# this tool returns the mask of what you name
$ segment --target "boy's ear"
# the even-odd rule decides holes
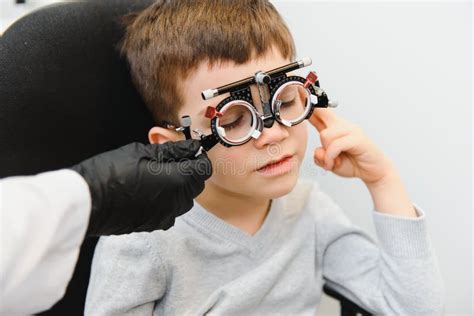
[[[185,139],[184,135],[179,135],[183,133],[181,133],[165,128],[156,126],[151,128],[148,134],[148,138],[150,143],[153,144],[160,144],[164,143],[168,141],[174,141],[183,140]]]

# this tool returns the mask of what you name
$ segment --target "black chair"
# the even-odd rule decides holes
[[[146,134],[153,125],[151,116],[131,83],[126,63],[120,59],[114,47],[123,32],[116,20],[118,16],[147,7],[152,0],[101,0],[96,1],[55,4],[35,11],[16,22],[0,37],[0,177],[31,174],[70,166],[86,158],[134,141],[148,142]],[[89,276],[91,260],[97,239],[86,240],[81,250],[79,260],[64,298],[43,315],[82,315]]]
[[[371,316],[372,314],[348,299],[336,291],[326,284],[323,287],[324,293],[333,298],[339,301],[340,305],[340,316]]]
[[[14,23],[0,38],[0,178],[17,175],[27,175],[67,167],[98,153],[113,149],[133,141],[147,142],[146,133],[153,124],[151,116],[131,83],[126,62],[120,58],[115,47],[124,32],[117,19],[126,13],[140,10],[151,4],[153,0],[101,0],[54,4],[37,10]],[[74,274],[63,299],[43,315],[82,315],[90,271],[90,266],[97,238],[84,241]],[[328,292],[325,287],[325,292],[341,301],[342,315],[357,315],[351,311],[364,311],[352,308],[346,299],[334,292]]]

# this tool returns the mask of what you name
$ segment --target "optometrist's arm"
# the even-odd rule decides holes
[[[73,171],[64,169],[48,172],[33,176],[18,176],[0,180],[0,315],[23,315],[36,313],[48,309],[63,296],[74,269],[88,224],[91,204],[90,196],[87,184],[82,177]]]
[[[189,210],[193,204],[193,198],[203,190],[205,181],[213,171],[205,153],[193,158],[199,147],[199,142],[190,140],[180,142],[157,145],[130,144],[116,150],[93,157],[69,169],[48,172],[34,176],[13,177],[0,180],[0,314],[32,314],[48,309],[63,296],[74,269],[81,245],[86,235],[114,234],[170,228],[174,223],[174,218]]]

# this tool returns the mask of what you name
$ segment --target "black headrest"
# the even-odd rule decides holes
[[[139,10],[149,5],[151,0],[101,0],[55,4],[35,11],[16,22],[0,38],[0,178],[12,175],[29,174],[68,166],[95,154],[135,141],[147,142],[146,134],[152,125],[151,117],[131,83],[126,64],[120,57],[115,47],[123,32],[116,18],[126,13]]]
[[[25,175],[69,166],[98,153],[112,149],[133,141],[147,142],[147,130],[153,125],[151,116],[131,83],[126,62],[120,58],[115,47],[123,32],[116,18],[129,12],[141,10],[151,4],[151,0],[99,0],[57,4],[42,8],[26,16],[15,23],[0,38],[0,178],[13,175]],[[63,299],[44,315],[82,315],[89,278],[91,261],[97,239],[88,239],[83,244],[74,274]]]

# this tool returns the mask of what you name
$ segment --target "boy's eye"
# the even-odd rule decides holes
[[[289,101],[285,101],[281,100],[282,102],[280,107],[289,107],[295,104],[295,99],[293,99]]]
[[[231,122],[226,124],[220,124],[220,126],[227,130],[230,130],[239,126],[242,121],[243,115],[240,115],[238,118]]]

